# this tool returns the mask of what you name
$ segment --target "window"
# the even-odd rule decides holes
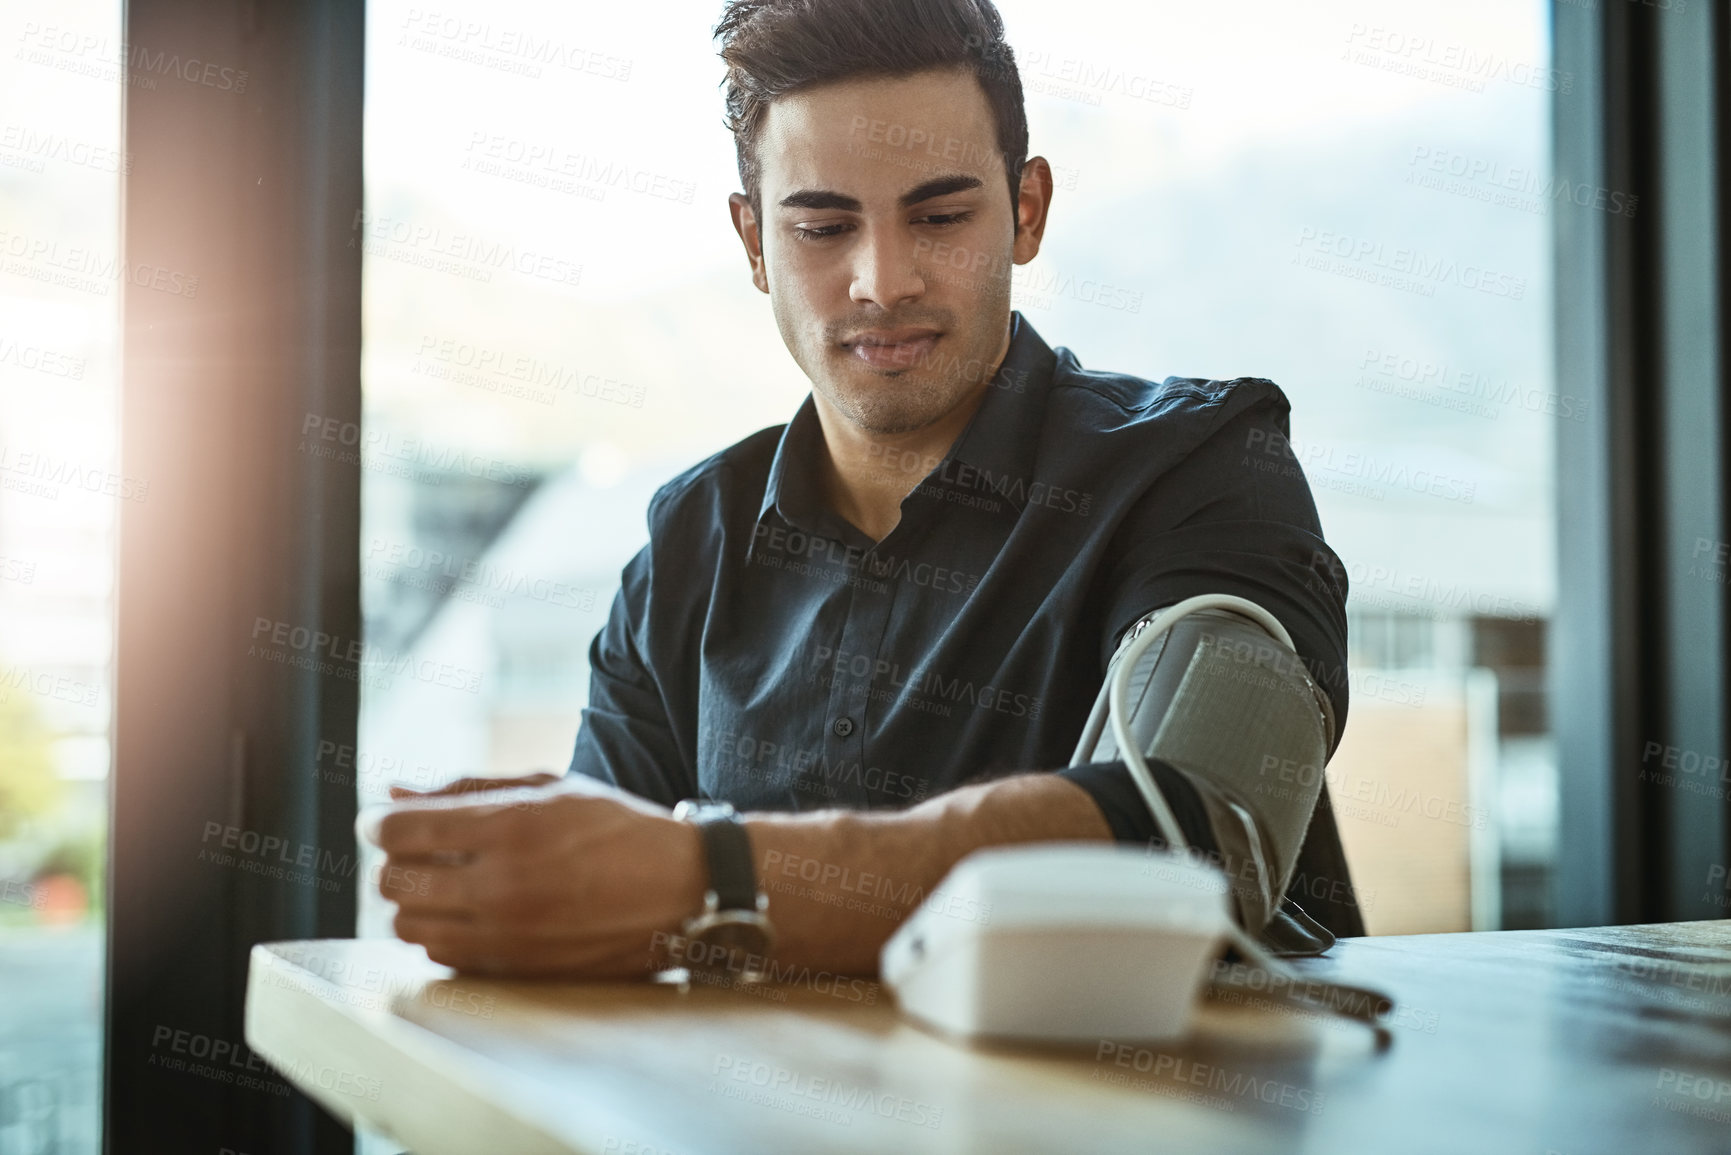
[[[1537,2],[1245,4],[1001,2],[1023,74],[1035,151],[1053,161],[1058,186],[1043,254],[1017,272],[1013,300],[1050,342],[1073,347],[1086,365],[1161,376],[1272,377],[1293,401],[1291,447],[1246,446],[1272,468],[1303,467],[1352,584],[1353,712],[1328,778],[1373,933],[1544,925],[1556,824],[1555,772],[1542,685],[1554,591],[1552,429],[1581,406],[1556,388],[1551,367],[1550,227],[1558,212],[1635,212],[1633,201],[1580,209],[1548,177],[1550,106],[1573,82],[1551,68],[1545,7]],[[747,273],[723,203],[738,184],[710,36],[719,2],[638,6],[372,4],[369,19],[366,209],[353,230],[366,255],[364,598],[369,636],[462,674],[365,686],[358,757],[363,802],[383,798],[386,784],[565,767],[586,691],[588,643],[607,613],[622,565],[642,543],[648,496],[683,467],[792,412],[806,389]],[[362,928],[386,933],[375,899]]]
[[[0,1153],[94,1153],[99,1149],[104,951],[103,893],[110,751],[113,568],[119,502],[138,495],[120,474],[116,425],[122,267],[118,235],[120,180],[128,161],[120,146],[120,5],[105,2],[28,0],[0,17],[9,62],[0,72],[0,412],[0,987],[15,995],[0,1005]]]

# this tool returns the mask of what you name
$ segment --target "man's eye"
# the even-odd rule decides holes
[[[925,223],[940,226],[965,223],[971,219],[973,215],[972,211],[959,211],[950,213],[931,214],[921,219],[921,223]]]
[[[848,226],[843,223],[823,226],[795,226],[793,232],[797,239],[808,241],[820,240],[838,235],[845,230]]]

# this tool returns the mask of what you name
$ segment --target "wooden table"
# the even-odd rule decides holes
[[[1391,1049],[1379,1054],[1363,1026],[1211,1001],[1185,1043],[1154,1047],[1090,1046],[1065,1052],[954,1046],[898,1018],[888,992],[856,979],[745,991],[669,984],[544,984],[469,980],[428,961],[419,948],[392,941],[323,941],[258,945],[252,953],[245,1037],[256,1052],[339,1117],[390,1133],[417,1155],[594,1152],[634,1155],[710,1152],[1318,1152],[1618,1153],[1731,1152],[1731,921],[1616,928],[1369,938],[1345,941],[1305,971],[1380,987],[1398,1000]]]

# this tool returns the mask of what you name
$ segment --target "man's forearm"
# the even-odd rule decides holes
[[[769,898],[769,912],[778,932],[773,957],[782,965],[810,966],[847,974],[876,974],[880,948],[904,918],[925,899],[959,859],[981,847],[1015,843],[1073,840],[1111,840],[1111,830],[1089,793],[1057,774],[1033,773],[955,789],[904,811],[825,811],[802,814],[752,813],[746,816],[761,883]]]

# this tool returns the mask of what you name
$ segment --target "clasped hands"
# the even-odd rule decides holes
[[[702,907],[706,875],[699,832],[661,807],[591,778],[541,773],[506,779],[466,779],[427,793],[392,786],[394,805],[373,823],[367,835],[386,853],[385,869],[379,872],[380,893],[398,906],[393,929],[403,940],[423,945],[432,960],[467,972],[506,977],[641,978],[668,964],[655,947]]]

